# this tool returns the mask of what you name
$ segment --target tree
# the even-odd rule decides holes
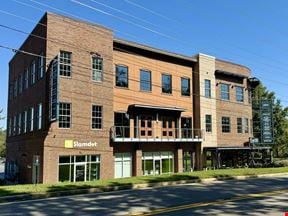
[[[260,111],[260,103],[262,99],[267,99],[271,102],[273,110],[272,116],[274,125],[274,140],[275,144],[274,146],[274,150],[276,157],[283,157],[288,156],[288,107],[283,108],[280,100],[275,98],[275,93],[267,90],[267,88],[260,83],[253,91],[253,125],[254,137],[261,139]]]

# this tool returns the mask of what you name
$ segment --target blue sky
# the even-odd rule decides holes
[[[170,51],[189,55],[193,55],[199,52],[215,56],[220,59],[231,61],[248,66],[252,71],[253,75],[261,79],[263,83],[269,90],[274,91],[284,106],[288,106],[287,90],[288,82],[287,57],[288,45],[287,41],[288,35],[287,23],[288,19],[288,1],[284,0],[271,1],[265,0],[241,0],[236,1],[226,0],[156,0],[52,0],[6,0],[1,2],[0,15],[0,24],[9,26],[26,32],[30,32],[34,28],[35,24],[43,15],[45,11],[64,14],[64,10],[73,15],[110,28],[114,30],[114,35],[121,38],[153,46]],[[4,116],[6,113],[7,105],[8,63],[14,53],[0,48],[0,89],[1,93],[0,102],[0,108],[4,108]],[[0,27],[0,44],[18,49],[28,35],[19,33]],[[6,126],[6,121],[0,121],[0,127]],[[95,9],[84,7],[83,4],[88,5]],[[47,4],[55,9],[48,7],[42,4]],[[14,16],[8,15],[7,13],[13,14]]]

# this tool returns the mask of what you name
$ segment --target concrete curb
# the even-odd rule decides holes
[[[226,176],[215,178],[197,179],[187,180],[171,181],[165,182],[147,183],[143,183],[131,185],[129,184],[125,185],[113,186],[107,186],[99,188],[78,189],[72,190],[52,192],[39,193],[29,194],[17,195],[0,197],[0,203],[7,203],[17,201],[40,199],[54,197],[67,196],[71,195],[88,194],[93,193],[108,192],[124,190],[133,189],[140,189],[158,187],[168,186],[172,186],[184,184],[199,183],[209,183],[218,181],[237,180],[246,180],[255,178],[272,177],[283,176],[288,175],[288,171],[284,173],[264,174],[255,175],[239,176],[231,176],[226,177]]]

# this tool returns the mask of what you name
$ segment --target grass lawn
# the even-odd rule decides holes
[[[206,171],[197,171],[190,173],[186,173],[155,176],[145,176],[117,179],[101,180],[90,182],[68,183],[67,182],[51,184],[41,184],[35,185],[31,184],[10,186],[0,186],[0,197],[12,195],[27,194],[35,194],[48,192],[52,192],[72,190],[78,189],[97,188],[112,186],[127,186],[127,188],[131,187],[135,184],[146,183],[151,183],[164,182],[184,180],[199,180],[207,178],[233,178],[233,176],[255,176],[259,174],[281,173],[288,172],[288,167],[281,167],[277,168],[255,168],[233,169],[210,170]]]

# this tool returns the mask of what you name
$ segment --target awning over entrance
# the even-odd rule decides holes
[[[133,105],[129,105],[129,109],[137,109],[141,108],[144,109],[159,110],[173,111],[180,112],[184,112],[185,110],[184,108],[178,107],[174,107],[158,106],[151,105],[139,104],[131,104]]]

